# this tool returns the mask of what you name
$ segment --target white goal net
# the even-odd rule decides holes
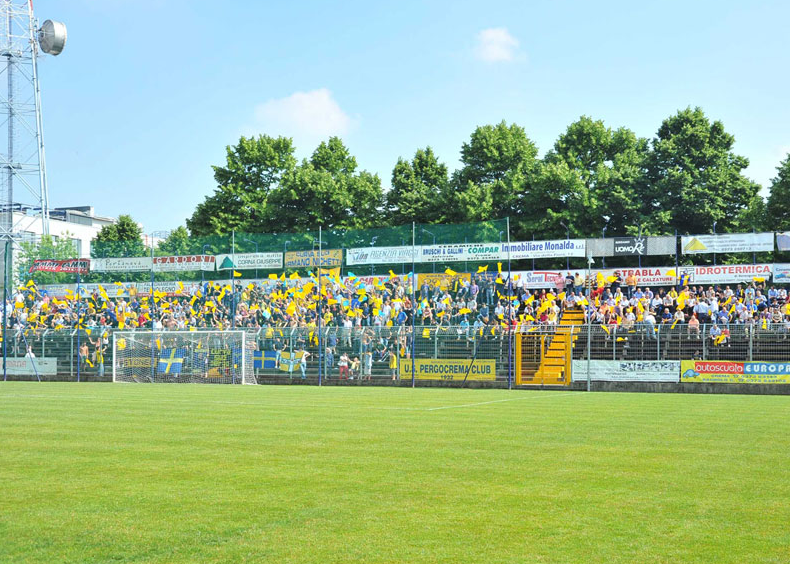
[[[118,331],[113,334],[113,382],[256,384],[252,360],[254,339],[247,337],[243,331],[196,331],[182,332]]]

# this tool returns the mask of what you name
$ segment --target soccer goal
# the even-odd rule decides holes
[[[257,384],[252,363],[254,340],[242,331],[190,331],[184,332],[118,331],[113,334],[113,382]]]

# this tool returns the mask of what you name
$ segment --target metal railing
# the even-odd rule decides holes
[[[311,327],[247,329],[248,338],[254,340],[256,350],[270,353],[255,373],[260,383],[279,383],[301,380],[301,366],[289,372],[278,366],[281,355],[304,351],[309,354],[305,367],[305,383],[318,383],[321,362],[321,381],[385,381],[411,379],[411,365],[418,367],[417,380],[420,366],[435,364],[436,379],[488,380],[502,386],[516,383],[516,371],[529,375],[546,368],[544,362],[552,348],[556,350],[563,336],[570,334],[570,354],[574,360],[712,360],[790,362],[790,325],[782,324],[730,325],[723,339],[709,324],[694,326],[677,324],[652,326],[638,324],[631,328],[595,325],[518,327],[514,332],[498,326],[418,326],[413,330],[408,326],[358,326],[350,328],[331,326],[321,328],[322,351],[318,351],[318,333]],[[57,359],[54,373],[40,375],[41,379],[110,381],[112,371],[112,328],[95,328],[90,330],[74,329],[8,332],[6,351],[8,359],[22,359],[31,353],[37,359]],[[484,378],[470,367],[478,364],[491,368]],[[8,374],[9,379],[35,379],[35,374]],[[348,359],[348,369],[341,369],[345,355]],[[452,378],[442,377],[443,371],[450,371]]]

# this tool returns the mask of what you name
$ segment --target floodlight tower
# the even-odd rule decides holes
[[[4,143],[0,135],[0,237],[12,238],[15,233],[13,215],[14,209],[35,211],[40,213],[43,234],[49,234],[49,204],[37,59],[44,54],[59,55],[65,46],[67,35],[65,24],[47,19],[40,28],[33,12],[32,0],[0,0],[0,115],[4,114],[7,137]]]

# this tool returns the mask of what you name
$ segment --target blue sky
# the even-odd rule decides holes
[[[664,118],[687,106],[701,106],[710,118],[719,119],[736,138],[736,151],[750,159],[749,176],[765,186],[790,148],[790,33],[790,2],[737,2],[733,1],[635,2],[277,2],[182,0],[36,0],[36,17],[65,21],[70,35],[63,55],[40,62],[51,205],[93,205],[101,216],[129,213],[149,231],[177,228],[214,187],[211,165],[224,163],[225,147],[245,134],[293,135],[300,156],[308,155],[319,141],[331,134],[341,135],[362,167],[380,174],[386,188],[397,157],[411,157],[417,148],[431,145],[452,170],[457,166],[460,147],[476,126],[504,120],[522,125],[543,154],[567,125],[583,114],[651,138]]]

